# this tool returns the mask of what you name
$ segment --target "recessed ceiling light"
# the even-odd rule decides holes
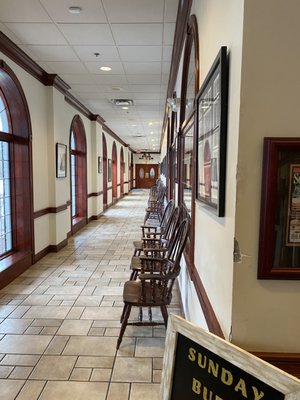
[[[82,8],[77,6],[72,6],[68,8],[68,9],[71,14],[80,14],[82,10]]]
[[[121,87],[112,87],[111,90],[114,91],[122,91],[125,90]]]
[[[130,108],[126,106],[123,106],[122,109],[127,110]]]
[[[107,66],[103,66],[99,68],[101,69],[99,70],[106,71],[111,71],[112,68]]]
[[[149,122],[148,126],[149,124],[149,126],[153,125],[153,122]]]

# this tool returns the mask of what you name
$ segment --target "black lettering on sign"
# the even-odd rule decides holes
[[[178,338],[175,359],[171,396],[171,400],[270,400],[284,400],[284,394],[275,389],[221,357],[196,343],[183,335],[178,334]]]

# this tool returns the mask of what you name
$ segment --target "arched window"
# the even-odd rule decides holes
[[[87,178],[86,155],[86,140],[84,126],[81,119],[78,115],[73,118],[70,133],[70,166],[71,188],[71,206],[72,228],[73,233],[86,224],[87,220]]]
[[[10,151],[11,127],[10,117],[7,105],[2,91],[0,89],[0,130],[1,134],[0,145],[0,257],[2,257],[13,249],[13,244],[12,227],[13,223],[12,218],[12,199],[10,161]]]
[[[103,132],[102,137],[103,155],[103,209],[106,209],[107,205],[107,180],[108,176],[107,171],[107,146],[105,136]]]
[[[112,151],[112,195],[113,201],[114,203],[117,199],[117,151],[116,144],[117,143],[113,142]]]
[[[25,270],[33,261],[33,224],[32,195],[31,140],[31,127],[28,107],[24,93],[16,76],[6,63],[0,60],[0,181],[0,276],[0,289]]]
[[[121,147],[120,154],[120,193],[122,197],[124,193],[124,181],[125,165],[124,158],[123,147]]]

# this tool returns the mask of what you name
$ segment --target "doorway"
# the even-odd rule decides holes
[[[150,188],[155,185],[155,183],[159,176],[158,175],[158,164],[136,164],[135,174],[136,180],[136,188]]]

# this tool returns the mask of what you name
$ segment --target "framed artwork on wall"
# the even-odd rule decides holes
[[[65,178],[67,175],[67,146],[63,144],[59,143],[56,143],[56,177],[59,178]]]
[[[196,97],[197,161],[197,186],[196,197],[202,205],[214,212],[217,216],[222,217],[225,215],[225,193],[226,159],[227,123],[228,83],[228,71],[227,48],[222,46],[212,66]]]
[[[108,178],[108,182],[111,182],[112,180],[112,160],[110,159],[108,159],[108,176],[107,174]]]
[[[98,174],[101,174],[102,172],[102,157],[100,156],[98,156]]]
[[[300,279],[300,138],[276,138],[266,137],[264,141],[263,166],[261,200],[260,232],[259,239],[258,274],[258,279]]]

